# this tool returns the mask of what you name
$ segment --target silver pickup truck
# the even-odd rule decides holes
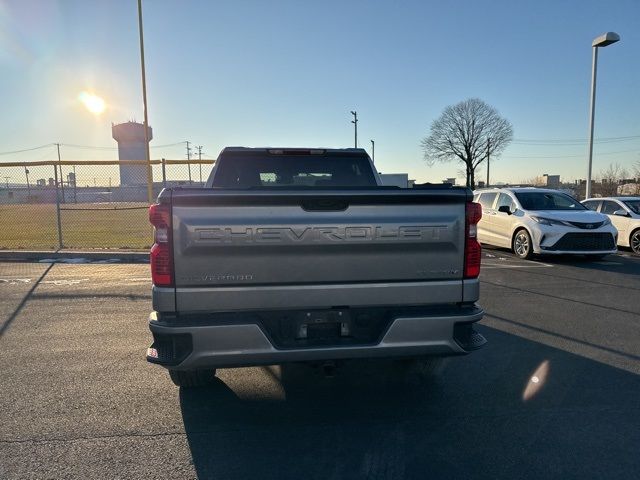
[[[476,226],[482,214],[469,189],[447,185],[427,185],[406,189],[383,186],[367,153],[361,149],[268,149],[232,147],[222,151],[205,188],[164,188],[155,204],[150,207],[150,220],[154,227],[155,243],[151,250],[153,311],[149,323],[154,342],[147,352],[147,361],[167,367],[174,383],[184,387],[210,384],[217,368],[305,362],[328,363],[351,358],[394,357],[432,364],[437,357],[464,354],[481,347],[487,341],[472,327],[484,314],[476,304],[479,297],[480,246],[476,238]]]

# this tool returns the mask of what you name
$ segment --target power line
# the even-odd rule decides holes
[[[73,144],[60,143],[59,145],[69,148],[81,149],[90,150],[108,150],[113,151],[118,149],[118,147]],[[48,148],[58,145],[55,143],[48,144],[35,147],[17,150],[0,152],[0,155],[9,155],[33,151],[46,148]],[[184,145],[184,141],[167,144],[150,146],[150,148],[155,149],[165,148]]]
[[[519,156],[505,155],[505,158],[518,159],[542,159],[565,158],[575,158],[584,157],[586,154],[579,154],[575,155],[566,155],[544,156]],[[607,152],[598,153],[598,155],[611,155],[615,154],[635,152],[640,153],[640,150],[636,149],[630,150],[623,150],[619,151]]]
[[[60,145],[65,147],[72,148],[80,149],[99,150],[117,150],[117,147],[97,146],[85,145],[71,144],[61,143]]]
[[[568,145],[566,146],[577,145],[582,145],[587,143],[587,139],[521,139],[515,138],[513,141],[514,144],[537,146],[545,146],[543,145],[557,146]],[[640,135],[636,136],[610,137],[604,137],[594,140],[594,143],[612,143],[630,141],[640,139]]]
[[[117,147],[97,146],[88,145],[68,144],[62,144],[61,142],[61,146],[84,149],[107,150],[117,150]],[[186,142],[182,141],[181,142],[177,142],[169,144],[149,146],[153,149],[166,148],[176,146],[181,146]]]
[[[153,149],[158,148],[164,148],[171,147],[175,146],[182,145],[186,142],[182,141],[181,142],[177,142],[169,144],[160,145],[156,145],[149,147]]]
[[[51,147],[55,145],[54,143],[50,143],[48,144],[30,148],[12,151],[10,151],[0,152],[0,155],[7,155],[20,153],[25,152],[32,151],[40,149],[47,148]]]

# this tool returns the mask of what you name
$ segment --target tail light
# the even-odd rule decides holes
[[[151,249],[150,254],[150,259],[152,278],[152,282],[155,286],[164,287],[170,287],[174,285],[171,233],[171,217],[170,206],[166,204],[154,204],[149,207],[149,218],[150,222],[154,227],[154,244]]]
[[[471,202],[466,202],[465,240],[464,276],[464,278],[477,278],[480,272],[481,258],[481,246],[477,239],[477,225],[482,216],[482,208],[479,203]]]

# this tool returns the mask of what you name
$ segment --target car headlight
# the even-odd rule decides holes
[[[609,217],[607,215],[604,221],[603,220],[602,226],[605,226],[611,224],[611,221]]]
[[[531,218],[538,223],[544,225],[552,226],[553,225],[566,226],[566,223],[561,221],[556,220],[542,217],[532,216]]]

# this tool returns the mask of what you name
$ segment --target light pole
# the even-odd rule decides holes
[[[601,47],[605,47],[619,41],[621,37],[616,33],[612,32],[608,32],[592,40],[592,47],[593,52],[592,69],[591,91],[590,108],[589,137],[588,170],[586,186],[585,198],[591,198],[591,193],[592,164],[593,144],[594,120],[595,112],[596,83],[597,69],[598,49]]]
[[[358,145],[357,138],[357,124],[358,120],[357,117],[357,113],[358,112],[354,111],[349,112],[353,115],[354,118],[355,119],[350,122],[354,124],[354,131],[355,139],[354,141],[355,147],[356,149]]]
[[[142,0],[138,0],[138,13],[139,35],[141,66],[142,91],[143,95],[144,125],[145,152],[147,171],[147,198],[149,204],[153,203],[153,179],[152,168],[150,160],[149,140],[148,129],[148,109],[147,100],[146,77],[145,63],[144,46],[143,23],[142,14]]]
[[[372,138],[371,140],[372,150],[372,162],[375,163],[375,142]]]

